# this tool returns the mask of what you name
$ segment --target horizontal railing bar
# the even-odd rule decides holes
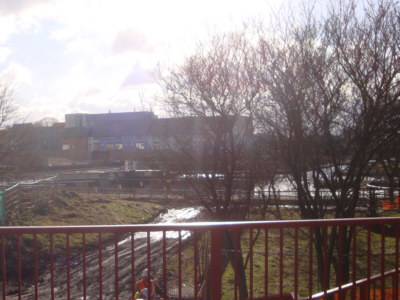
[[[362,226],[373,225],[385,225],[400,224],[400,217],[389,217],[387,218],[363,218],[341,219],[326,219],[304,220],[267,221],[237,222],[205,222],[187,223],[165,224],[151,224],[129,225],[93,225],[71,226],[4,226],[0,227],[0,234],[15,234],[28,232],[33,233],[89,233],[108,232],[112,233],[116,232],[164,231],[193,230],[206,230],[216,228],[224,230],[250,229],[259,228],[282,228],[313,227],[325,226],[329,227],[345,225],[349,226],[356,225]]]
[[[21,184],[18,183],[16,184],[15,185],[8,188],[3,191],[8,192],[9,192],[16,188]]]
[[[264,278],[264,293],[266,294],[279,291],[279,295],[284,295],[287,291],[284,281],[285,275],[294,271],[286,264],[293,263],[295,267],[294,274],[294,285],[292,290],[297,294],[306,292],[299,289],[298,256],[309,256],[309,262],[304,261],[305,265],[300,267],[305,268],[309,267],[309,284],[305,283],[303,288],[308,289],[308,299],[319,299],[328,295],[340,295],[350,288],[355,295],[356,289],[375,288],[375,282],[379,285],[379,281],[391,276],[395,278],[400,271],[398,264],[386,263],[387,269],[394,269],[386,272],[382,267],[379,274],[371,276],[370,269],[376,268],[370,262],[374,256],[379,256],[383,259],[389,255],[398,257],[398,246],[395,253],[392,253],[393,249],[381,249],[381,251],[371,251],[371,232],[374,227],[378,228],[383,233],[386,226],[392,234],[396,229],[397,238],[400,224],[400,217],[391,217],[389,218],[365,218],[302,220],[268,221],[213,222],[184,223],[168,224],[96,225],[70,226],[46,226],[0,227],[1,249],[1,255],[2,265],[5,266],[6,253],[12,263],[13,256],[9,256],[10,250],[5,248],[5,240],[11,237],[10,248],[14,240],[14,234],[18,239],[24,235],[34,235],[33,250],[33,260],[38,259],[36,252],[36,239],[38,234],[48,235],[50,239],[50,254],[51,292],[54,299],[54,288],[58,291],[53,276],[58,273],[59,268],[66,268],[67,284],[68,295],[74,298],[76,293],[80,293],[74,287],[76,278],[71,275],[78,276],[74,267],[78,268],[83,281],[82,293],[84,298],[93,292],[87,285],[86,276],[94,270],[92,266],[96,265],[97,270],[99,288],[95,292],[100,294],[101,299],[103,284],[108,284],[104,279],[113,276],[115,299],[127,293],[119,282],[121,275],[129,271],[131,277],[127,282],[121,280],[125,285],[128,281],[131,286],[130,297],[135,291],[135,282],[136,270],[141,271],[145,266],[152,275],[162,265],[165,279],[167,274],[166,267],[169,259],[176,264],[178,280],[177,290],[179,298],[187,291],[182,290],[184,281],[188,280],[182,270],[184,266],[181,256],[183,252],[182,231],[189,231],[194,234],[193,251],[197,251],[197,237],[203,232],[210,231],[212,235],[204,234],[204,243],[211,242],[211,253],[210,272],[213,284],[210,288],[214,295],[219,295],[221,286],[219,270],[221,259],[227,253],[231,260],[235,260],[236,267],[238,267],[239,259],[244,253],[249,253],[249,275],[247,279],[250,283],[250,299],[253,295],[253,280],[260,280],[254,268],[253,255],[263,254],[259,247],[253,247],[253,229],[265,229],[264,244],[265,265]],[[354,235],[354,243],[359,232],[367,236],[366,245],[367,249],[360,247],[355,255],[355,245],[352,252],[343,252],[343,241],[339,239],[338,246],[339,264],[343,263],[344,259],[350,257],[361,257],[367,255],[368,259],[358,259],[357,263],[367,260],[367,271],[358,276],[363,278],[356,281],[357,277],[353,276],[350,283],[344,283],[340,277],[336,282],[337,287],[328,290],[329,277],[323,273],[325,292],[315,293],[318,291],[316,286],[317,282],[313,277],[314,262],[317,256],[317,252],[313,250],[313,241],[318,233],[317,227],[322,228],[323,248],[325,258],[328,252],[327,236],[330,229],[334,233],[345,229],[344,226],[352,226],[355,233],[349,232]],[[52,236],[66,234],[66,267],[62,264],[55,269],[54,248]],[[82,251],[77,262],[84,264],[81,266],[71,264],[72,250],[70,243],[73,234],[82,234]],[[90,256],[86,257],[86,234],[98,234],[98,264],[95,257]],[[114,234],[114,250],[111,254],[114,255],[114,263],[110,265],[106,264],[110,254],[108,249],[103,247],[101,240],[104,233],[104,237],[109,234]],[[179,253],[177,258],[166,250],[167,243],[166,232],[179,232],[178,241],[173,241],[175,252]],[[150,237],[153,232],[163,232],[162,248],[162,252],[156,247],[150,246]],[[298,253],[298,232],[299,228],[309,230],[309,234],[304,236],[304,247],[309,245],[308,250],[304,248]],[[240,232],[249,231],[249,244],[241,249],[237,244],[240,238]],[[272,279],[268,259],[271,258],[270,263],[278,260],[279,273]],[[143,237],[143,248],[140,247],[142,240],[135,249],[135,234],[141,232],[147,233],[147,240]],[[34,262],[34,285],[36,294],[40,293],[40,286],[36,287],[38,280],[38,264]],[[236,273],[232,284],[237,297],[238,282],[245,279],[237,277],[241,274]],[[229,233],[225,236],[233,238],[233,243],[222,244],[225,231]],[[268,287],[268,279],[279,281],[276,288],[272,286]],[[162,282],[164,297],[167,293],[166,279]],[[270,229],[278,229],[278,236],[268,234]],[[130,251],[132,260],[124,261],[124,255]],[[135,256],[147,255],[146,259],[135,261]],[[158,262],[159,257],[153,262],[153,255],[161,256],[162,253],[162,262]],[[195,266],[197,266],[197,257],[204,254],[199,252],[195,256]],[[131,238],[130,245],[125,243],[128,234]],[[2,276],[6,275],[6,267],[0,270]],[[195,280],[193,290],[199,288],[197,280]],[[17,240],[16,250],[20,252],[19,240]],[[26,257],[24,261],[18,258],[17,264],[25,263]],[[327,269],[328,259],[324,258],[325,269]],[[130,270],[123,268],[128,264],[132,266]],[[272,242],[272,238],[276,239],[275,243],[269,244],[268,239]],[[350,272],[359,272],[355,266]],[[114,269],[114,273],[110,275],[110,266]],[[124,239],[124,243],[119,244],[120,237]],[[291,229],[294,229],[294,245],[293,237]],[[275,259],[274,255],[279,255],[279,260]],[[3,283],[3,293],[5,293],[5,283]],[[387,238],[386,234],[382,234],[382,238]],[[199,278],[197,272],[194,278]],[[202,276],[207,275],[204,270]],[[289,258],[285,256],[291,256],[296,258]],[[42,255],[48,255],[45,251]],[[107,267],[103,271],[103,265]],[[305,243],[308,237],[309,242]],[[354,267],[356,262],[352,262]],[[18,269],[22,268],[18,264]],[[193,248],[188,247],[189,251]],[[390,246],[390,243],[384,244]],[[293,255],[290,251],[294,251]]]
[[[326,291],[327,295],[331,295],[350,289],[354,286],[354,287],[358,287],[368,283],[368,282],[380,280],[382,277],[385,278],[392,276],[396,273],[396,269],[394,269],[384,273],[383,275],[379,274],[372,276],[369,278],[365,278],[358,280],[354,283],[352,282],[345,284],[339,287],[336,287]],[[325,292],[320,292],[318,293],[313,295],[311,299],[319,299],[323,296],[325,295]],[[400,271],[400,267],[397,271],[398,272]]]

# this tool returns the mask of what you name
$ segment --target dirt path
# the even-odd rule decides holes
[[[118,294],[120,299],[130,299],[131,293],[131,243],[128,241],[118,246]],[[105,245],[102,250],[102,283],[103,299],[115,299],[115,252],[114,244],[111,242]],[[86,291],[87,299],[99,299],[99,254],[97,249],[87,252],[86,257]],[[73,256],[71,260],[70,272],[71,280],[71,299],[83,299],[83,265],[81,256]],[[135,239],[135,280],[139,280],[141,271],[147,267],[147,244],[145,239],[139,240]],[[55,299],[66,299],[67,294],[66,265],[58,264],[55,269]],[[162,242],[155,242],[151,244],[151,263],[152,277],[157,278],[159,283],[162,272]],[[50,277],[48,273],[39,287],[39,299],[46,299],[51,292]],[[175,251],[176,241],[167,241],[167,252]],[[24,299],[32,299],[34,295],[30,294]],[[31,290],[30,293],[35,292]]]
[[[102,286],[102,299],[115,299],[115,271],[116,253],[117,251],[118,269],[118,293],[119,299],[130,299],[131,295],[132,268],[131,247],[131,241],[129,236],[120,236],[118,239],[118,248],[116,252],[113,236],[102,244],[101,258]],[[99,250],[95,248],[93,249],[87,249],[85,257],[86,265],[86,299],[99,299]],[[75,253],[70,255],[69,271],[70,275],[70,299],[83,299],[84,290],[83,275],[83,257],[82,253]],[[67,299],[67,280],[68,276],[67,265],[65,256],[61,257],[55,257],[54,276],[54,289],[55,299]],[[150,247],[151,259],[150,264],[152,277],[156,279],[160,288],[162,287],[162,276],[163,270],[162,266],[163,250],[162,240],[156,241],[152,239]],[[134,244],[135,280],[139,280],[141,271],[148,267],[147,254],[147,239],[135,236]],[[38,291],[38,299],[49,299],[51,294],[51,275],[49,271],[41,278],[39,278]],[[166,246],[167,255],[173,254],[177,253],[178,241],[174,239],[167,239]],[[22,299],[35,299],[35,294],[34,285],[23,290],[23,295]],[[15,294],[7,296],[7,299],[17,299],[18,295]],[[167,288],[174,289],[173,285],[169,283]]]

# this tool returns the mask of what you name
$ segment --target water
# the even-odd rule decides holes
[[[173,224],[191,220],[198,216],[200,212],[200,208],[196,207],[189,207],[191,208],[174,209],[170,209],[165,213],[162,214],[155,219],[153,224]],[[150,238],[152,242],[156,242],[162,240],[163,236],[163,232],[150,232]],[[179,238],[179,231],[166,231],[166,239],[175,239]],[[137,232],[134,236],[135,240],[143,239],[147,239],[147,232]],[[188,231],[181,231],[181,236],[182,240],[189,238],[192,234]],[[131,241],[131,236],[119,242],[118,245],[122,245]]]
[[[296,190],[296,186],[291,177],[283,175],[278,175],[275,180],[275,191],[282,194],[297,196]],[[315,188],[312,176],[312,172],[307,172],[307,180],[309,183],[310,194],[313,196],[315,195]],[[268,192],[269,185],[254,188],[254,192],[257,194],[263,192],[265,193]],[[331,190],[323,188],[318,191],[322,194],[320,195],[327,197],[331,197],[332,195]],[[325,172],[329,177],[333,177],[334,168],[323,168],[323,172]],[[365,176],[363,180],[366,182],[370,182],[377,179],[374,177],[369,177]],[[383,194],[385,188],[381,187],[375,187],[376,191]],[[346,169],[347,166],[338,166],[342,171]],[[336,191],[336,195],[340,196],[340,191]]]

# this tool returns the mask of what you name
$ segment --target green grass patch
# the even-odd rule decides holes
[[[162,206],[150,203],[125,200],[112,195],[84,195],[73,192],[66,191],[56,192],[43,192],[23,193],[21,202],[25,205],[20,205],[11,210],[6,212],[7,215],[8,225],[21,226],[48,226],[93,225],[143,224],[152,220],[164,210]]]
[[[250,249],[250,232],[246,230],[242,232],[241,240],[242,252],[238,254],[246,260],[251,250],[253,263],[252,272],[252,282],[250,282],[250,258],[246,268],[246,276],[248,291],[252,285],[254,297],[263,297],[267,290],[269,294],[279,294],[281,283],[283,293],[295,292],[295,283],[297,279],[297,293],[303,297],[307,297],[309,293],[311,273],[311,293],[314,294],[323,290],[318,280],[317,259],[315,247],[312,245],[310,256],[310,228],[302,228],[297,231],[298,240],[296,245],[295,240],[296,230],[288,227],[282,230],[269,228],[266,235],[265,229],[261,231],[256,241]],[[395,268],[395,255],[396,239],[387,235],[383,240],[381,234],[377,233],[377,229],[371,230],[370,237],[370,246],[368,250],[368,227],[358,226],[355,255],[356,259],[355,263],[356,269],[352,270],[353,260],[353,246],[350,251],[350,280],[355,271],[356,280],[368,277],[367,263],[368,255],[370,253],[371,275],[378,274],[383,266],[386,271]],[[194,267],[193,262],[194,252],[193,245],[189,244],[183,252],[182,261],[183,282],[189,286],[193,286],[193,279]],[[233,267],[229,263],[222,277],[222,289],[223,299],[233,299],[235,276]],[[169,259],[168,271],[176,275],[178,268],[178,257],[174,256]],[[332,265],[330,275],[328,279],[331,288],[337,286],[335,271]],[[299,213],[286,211],[281,214],[288,219],[299,219]],[[384,212],[384,216],[399,216],[399,212]],[[199,253],[205,250],[201,248],[209,248],[209,243],[203,243],[198,249]],[[385,250],[384,266],[381,265],[382,246]],[[392,283],[386,280],[386,288],[391,287]],[[201,236],[206,239],[210,238],[209,233]],[[204,273],[206,264],[202,264],[203,270],[198,271]],[[336,247],[335,256],[339,261],[339,257]],[[253,237],[257,235],[257,230],[253,230]],[[267,267],[267,279],[264,278]],[[376,282],[376,286],[380,287],[380,282]],[[266,243],[268,252],[265,256]],[[332,229],[328,228],[328,235]],[[297,259],[297,271],[295,265]],[[310,257],[312,262],[310,267]]]
[[[68,191],[35,191],[33,192],[22,192],[18,205],[12,205],[6,212],[6,218],[8,226],[55,226],[100,225],[146,224],[166,209],[158,204],[127,200],[111,195],[84,195]],[[71,255],[76,251],[81,251],[84,241],[87,248],[98,247],[98,234],[75,234],[69,234],[68,238]],[[49,234],[37,234],[36,241],[39,263],[45,265],[49,263],[47,259],[51,245]],[[20,238],[21,251],[23,258],[32,259],[35,239],[33,234],[23,234]],[[16,252],[17,236],[11,235],[6,237],[6,251],[9,256],[7,270],[13,276],[13,269]],[[67,234],[52,234],[54,257],[65,255],[65,250],[67,246]],[[112,234],[102,234],[102,242],[115,238]]]

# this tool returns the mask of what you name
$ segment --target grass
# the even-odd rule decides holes
[[[295,292],[295,229],[286,228],[282,230],[268,229],[268,259],[265,261],[265,251],[266,235],[264,229],[260,234],[255,244],[250,250],[250,233],[247,229],[241,236],[242,254],[244,260],[252,249],[253,253],[253,268],[252,273],[253,297],[259,297],[264,296],[266,289],[264,277],[266,265],[268,269],[267,284],[268,294],[280,294],[279,286],[282,282],[283,293]],[[312,249],[312,269],[310,269],[310,252],[309,247],[310,235],[308,228],[298,229],[298,241],[297,245],[298,253],[297,260],[298,264],[297,277],[297,293],[301,296],[309,296],[309,274],[312,274],[311,294],[317,293],[323,289],[318,284],[316,253],[313,244]],[[370,237],[371,241],[368,251],[368,230],[363,227],[358,227],[357,231],[356,254],[356,279],[361,279],[367,277],[367,252],[371,253],[371,275],[375,274],[381,271],[381,255],[382,239],[380,234],[372,232]],[[182,256],[182,273],[183,283],[188,286],[193,286],[194,265],[193,263],[194,251],[192,242],[184,250]],[[234,290],[235,274],[230,263],[223,274],[222,287],[223,299],[234,299]],[[385,253],[384,264],[385,271],[393,269],[395,265],[395,259],[394,255],[396,239],[392,237],[385,237],[384,242]],[[168,257],[168,273],[178,275],[178,255]],[[329,280],[331,288],[337,286],[335,272],[332,266]],[[284,213],[284,217],[288,219],[299,219],[298,215],[292,211]],[[249,263],[246,269],[247,287],[250,288],[250,270]],[[384,212],[384,216],[399,216],[399,212]],[[280,260],[281,249],[279,244],[282,239],[283,260]],[[350,258],[350,279],[354,271],[351,267],[353,263]],[[392,283],[388,280],[385,287],[390,287]],[[203,234],[204,239],[209,239],[209,234]],[[377,282],[375,287],[379,287],[381,282]],[[351,249],[350,254],[351,259],[353,253]],[[256,235],[255,229],[252,236]],[[198,253],[202,251],[201,246]],[[279,273],[282,267],[283,272]]]
[[[295,283],[295,229],[268,229],[268,260],[265,262],[265,244],[266,236],[264,230],[260,235],[257,241],[253,246],[253,286],[254,296],[263,296],[265,292],[265,286],[264,277],[266,265],[268,269],[267,288],[269,294],[279,294],[279,287],[282,281],[283,293],[295,292],[294,282]],[[370,238],[371,240],[370,249],[368,249],[368,230],[358,226],[356,248],[356,278],[359,279],[367,277],[367,255],[369,250],[371,262],[371,275],[375,274],[381,270],[381,259],[382,237],[380,234],[372,232]],[[298,285],[298,289],[297,293],[302,296],[308,296],[309,280],[309,274],[312,273],[312,293],[316,293],[322,290],[317,281],[317,266],[315,248],[312,248],[312,268],[310,271],[309,262],[310,253],[309,250],[309,230],[298,230],[298,275],[297,279]],[[383,238],[385,255],[384,260],[384,270],[387,271],[395,268],[395,257],[394,255],[396,240],[393,236]],[[223,276],[223,287],[224,299],[233,299],[233,292],[234,274],[233,269],[229,266],[226,270]],[[244,231],[241,240],[244,259],[250,251],[250,244],[249,231]],[[337,286],[333,266],[329,279],[331,288]],[[280,239],[282,239],[283,249],[283,260],[280,262]],[[246,270],[247,281],[248,289],[250,286],[250,272],[249,267]],[[385,216],[399,216],[398,212],[385,213]],[[389,287],[393,284],[388,280],[385,287]],[[350,279],[354,270],[350,269]],[[350,254],[351,259],[353,253],[351,249]],[[350,267],[353,263],[350,258]],[[283,273],[279,273],[282,267]],[[379,281],[376,286],[379,287]]]
[[[126,200],[109,195],[81,195],[74,192],[62,191],[49,194],[48,192],[28,193],[23,193],[21,202],[25,205],[17,207],[14,211],[8,211],[7,214],[14,216],[9,222],[10,225],[23,226],[51,226],[74,225],[105,225],[134,224],[147,223],[159,214],[164,208],[159,205],[150,203],[131,201]]]
[[[86,225],[109,224],[128,224],[145,223],[152,219],[162,211],[163,207],[153,204],[116,199],[106,195],[92,196],[84,196],[71,192],[52,193],[51,197],[38,193],[31,195],[23,195],[24,207],[18,211],[13,212],[15,225]],[[279,293],[279,288],[281,281],[283,285],[283,292],[294,292],[295,272],[295,248],[294,229],[268,229],[268,238],[263,230],[250,250],[250,231],[244,231],[241,237],[242,253],[244,260],[251,249],[253,253],[253,297],[263,296],[265,292],[264,274],[266,266],[268,267],[267,285],[268,293]],[[309,268],[309,229],[298,230],[298,295],[308,296],[309,280],[309,274],[312,274],[312,294],[321,291],[317,279],[316,249],[312,248],[312,269]],[[371,254],[371,269],[373,274],[381,271],[381,251],[382,245],[381,234],[371,233],[371,248],[367,250],[368,231],[360,226],[357,233],[356,255],[356,269],[357,279],[367,277],[367,252]],[[182,282],[187,286],[193,286],[194,262],[194,244],[185,240],[181,260]],[[229,264],[222,278],[223,299],[233,299],[235,275],[232,268]],[[393,269],[394,261],[395,238],[387,237],[383,240],[386,256],[384,260],[385,271]],[[171,284],[175,284],[179,270],[178,254],[169,253],[167,257],[167,273]],[[209,234],[205,233],[201,236],[205,241],[204,245],[199,241],[199,256],[204,261],[208,257],[209,241]],[[82,244],[82,234],[74,234],[69,236],[71,248],[80,248]],[[54,235],[54,244],[57,249],[64,251],[66,242],[64,235]],[[47,235],[38,235],[37,239],[45,253],[49,247],[49,239]],[[285,219],[299,219],[298,214],[292,211],[287,211],[282,213]],[[32,249],[32,237],[24,235],[22,244],[26,245],[26,249]],[[97,243],[97,235],[89,235],[85,237],[87,246]],[[330,277],[330,287],[336,286],[334,269]],[[247,266],[246,275],[248,289],[250,286],[250,270]],[[398,212],[384,212],[384,216],[399,216]],[[280,260],[280,240],[283,244],[283,261]],[[265,260],[265,244],[268,240],[268,261]],[[202,263],[203,272],[207,263]],[[273,215],[269,215],[268,219],[273,219]],[[279,271],[283,269],[282,276]],[[258,219],[256,214],[253,219]],[[391,286],[388,281],[387,287]]]
[[[112,195],[82,195],[74,192],[62,191],[36,191],[32,192],[23,192],[19,201],[22,205],[15,205],[10,207],[6,212],[6,217],[8,225],[17,226],[59,226],[82,225],[105,225],[140,224],[148,223],[165,210],[164,207],[156,204],[134,201],[118,198]],[[8,253],[7,268],[7,272],[13,276],[16,257],[15,249],[17,240],[17,236],[10,235],[6,237],[6,252]],[[37,247],[39,255],[39,261],[43,258],[47,257],[50,249],[50,236],[47,234],[41,234],[36,236]],[[34,241],[34,235],[21,235],[21,252],[24,258],[32,256]],[[65,254],[66,244],[66,234],[53,234],[54,253],[56,257],[59,254]],[[72,234],[68,236],[71,253],[78,249],[81,249],[83,244],[83,234]],[[98,234],[85,234],[85,244],[87,248],[97,246],[98,240]],[[103,241],[114,238],[112,234],[102,234]],[[43,261],[43,264],[48,264],[48,261]],[[24,261],[22,265],[24,269]]]

